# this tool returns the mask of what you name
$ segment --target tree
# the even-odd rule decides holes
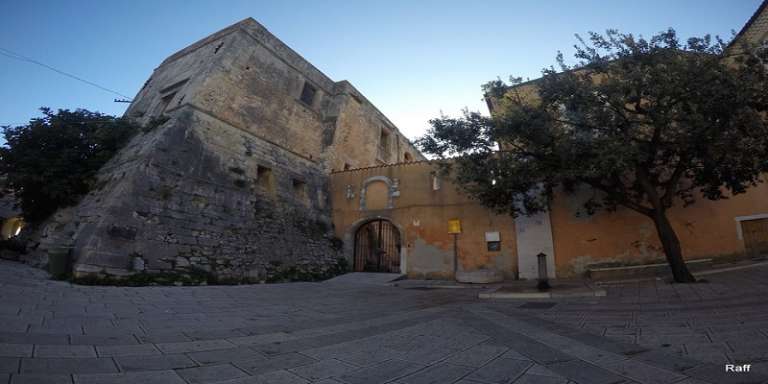
[[[553,67],[543,70],[541,79],[525,84],[512,77],[510,86],[498,80],[484,86],[486,96],[493,107],[493,119],[467,112],[460,118],[443,117],[432,120],[429,132],[417,142],[423,151],[441,158],[457,156],[450,162],[453,176],[464,191],[487,207],[514,215],[535,213],[546,209],[557,190],[572,192],[578,187],[590,188],[593,193],[583,206],[591,214],[601,209],[614,210],[620,206],[636,211],[653,221],[675,281],[690,282],[696,281],[684,264],[679,240],[666,214],[673,205],[689,206],[698,198],[716,200],[742,193],[761,181],[760,177],[768,168],[768,129],[764,118],[768,105],[768,73],[764,64],[765,52],[745,46],[741,54],[728,56],[723,41],[706,36],[681,43],[674,30],[670,29],[647,40],[610,30],[605,34],[590,33],[590,39],[576,46],[577,65],[569,66],[558,53],[558,71]]]
[[[136,126],[124,119],[82,109],[53,112],[47,108],[41,108],[43,116],[31,119],[28,125],[2,128],[6,143],[0,150],[0,173],[5,176],[6,187],[19,199],[22,213],[26,221],[34,223],[45,219],[59,208],[76,204],[95,184],[97,171],[138,131]]]

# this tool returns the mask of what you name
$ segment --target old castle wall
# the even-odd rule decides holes
[[[341,247],[333,232],[328,173],[333,169],[400,161],[408,154],[412,160],[423,157],[382,114],[348,82],[334,82],[249,18],[183,49],[165,60],[142,88],[125,115],[146,126],[146,132],[140,134],[99,172],[99,187],[83,199],[79,205],[55,215],[44,232],[41,249],[72,245],[76,274],[100,273],[127,274],[143,270],[153,271],[203,269],[223,278],[263,280],[281,266],[290,265],[308,272],[322,272],[336,266]],[[315,91],[311,100],[301,97],[308,85]]]

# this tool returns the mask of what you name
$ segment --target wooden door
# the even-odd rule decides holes
[[[758,219],[741,221],[741,225],[744,242],[747,253],[756,256],[762,254],[768,254],[768,218],[764,219]]]

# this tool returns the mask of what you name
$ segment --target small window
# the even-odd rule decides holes
[[[351,165],[349,163],[345,163],[344,166],[344,170],[347,171],[345,170],[349,170],[351,169]]]
[[[161,97],[159,114],[161,114],[165,112],[168,107],[175,96],[177,92],[173,92],[171,93]]]
[[[306,183],[303,181],[296,179],[292,179],[292,185],[293,193],[295,197],[305,203],[309,202],[308,201],[308,197]]]
[[[404,161],[407,162],[411,162],[413,160],[412,156],[409,152],[405,152],[404,155]]]
[[[382,128],[381,129],[379,144],[379,157],[385,160],[389,159],[389,148],[390,134],[386,129]]]
[[[441,181],[440,177],[436,174],[433,173],[431,176],[432,184],[432,190],[435,191],[440,190],[441,188]]]
[[[257,166],[257,184],[266,191],[270,193],[274,193],[274,185],[272,171],[270,168],[262,166]]]
[[[309,106],[313,105],[316,93],[316,88],[308,82],[305,81],[302,91],[300,99],[301,101]]]
[[[485,238],[487,245],[487,251],[492,252],[497,252],[501,250],[500,236],[499,232],[485,232]]]

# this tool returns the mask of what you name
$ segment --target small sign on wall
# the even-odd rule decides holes
[[[450,219],[448,222],[448,233],[451,234],[460,234],[461,232],[461,224],[460,219]]]
[[[487,244],[487,251],[492,252],[496,252],[501,250],[500,241],[500,236],[499,232],[485,232],[485,240]]]

